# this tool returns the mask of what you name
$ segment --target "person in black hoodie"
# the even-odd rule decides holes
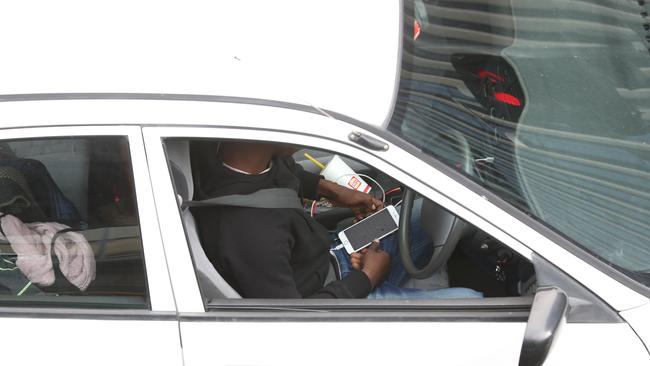
[[[390,257],[374,243],[363,254],[355,253],[352,257],[353,270],[345,278],[326,283],[326,278],[330,269],[330,237],[328,231],[302,210],[289,208],[259,208],[224,206],[194,208],[199,235],[208,258],[227,282],[245,298],[364,298],[379,284],[389,271]],[[314,199],[325,197],[337,205],[351,208],[357,217],[361,218],[383,207],[383,203],[367,194],[345,188],[306,171],[291,158],[292,149],[277,144],[244,142],[223,142],[218,150],[203,150],[199,166],[193,164],[195,187],[194,201],[234,194],[250,194],[262,189],[275,188],[291,188],[304,198]]]

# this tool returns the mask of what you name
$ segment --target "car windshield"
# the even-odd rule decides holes
[[[396,104],[388,129],[463,173],[605,262],[645,285],[650,285],[650,64],[650,2],[643,0],[546,1],[524,0],[406,0],[405,4],[401,72]]]

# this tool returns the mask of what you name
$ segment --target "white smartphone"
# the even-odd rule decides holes
[[[356,252],[366,247],[371,244],[374,239],[381,239],[399,229],[399,215],[394,206],[388,206],[383,209],[364,219],[342,231],[338,235],[344,247],[349,254]]]

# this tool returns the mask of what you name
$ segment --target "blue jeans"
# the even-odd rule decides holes
[[[390,271],[386,279],[367,296],[371,299],[437,299],[460,298],[483,298],[482,293],[466,288],[445,288],[429,290],[402,287],[410,278],[399,257],[398,244],[398,237],[395,232],[380,241],[380,248],[388,253],[391,259]],[[410,247],[411,256],[417,266],[421,267],[427,263],[433,254],[433,245],[430,239],[421,227],[421,209],[423,200],[419,199],[414,202],[410,226]],[[336,249],[333,245],[332,252],[338,261],[341,278],[345,278],[353,270],[349,255],[344,248]]]

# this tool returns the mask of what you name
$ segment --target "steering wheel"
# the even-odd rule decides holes
[[[405,187],[399,222],[399,251],[401,260],[406,270],[413,278],[420,279],[429,277],[445,264],[455,249],[457,244],[470,226],[464,221],[441,206],[429,200],[423,202],[421,215],[422,227],[431,239],[434,246],[433,254],[429,262],[422,268],[417,268],[410,254],[411,245],[410,240],[410,225],[415,195],[413,190]],[[453,152],[452,162],[460,160],[462,170],[472,176],[474,169],[471,151],[468,143],[464,136],[457,131],[450,131],[449,134],[442,135],[430,143],[447,145],[446,151]],[[429,145],[433,147],[442,145]]]

